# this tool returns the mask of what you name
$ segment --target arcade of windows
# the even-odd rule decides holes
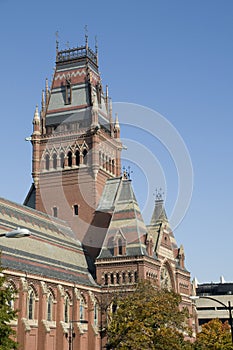
[[[39,308],[39,299],[36,291],[33,286],[28,287],[27,300],[27,320],[37,320],[38,316]],[[49,322],[54,322],[56,319],[56,303],[55,296],[52,290],[48,289],[46,301],[46,320]],[[66,292],[64,296],[63,309],[63,322],[68,324],[71,320],[72,316],[72,310],[73,306],[72,299],[68,293]],[[85,299],[80,292],[80,296],[78,300],[79,306],[78,308],[79,312],[78,318],[80,321],[84,320],[86,316],[85,313],[87,306]],[[93,322],[96,327],[98,323],[98,317],[99,305],[96,299],[94,299],[94,307]],[[14,306],[12,303],[12,309]]]
[[[138,272],[136,271],[124,271],[120,272],[112,272],[104,273],[102,276],[103,284],[106,285],[116,285],[129,284],[133,284],[138,282]]]
[[[112,174],[115,174],[116,172],[116,167],[115,160],[110,157],[106,155],[102,152],[100,150],[99,155],[99,164],[101,168]]]
[[[77,167],[81,165],[87,165],[88,152],[86,148],[82,151],[76,148],[73,152],[71,149],[65,154],[64,150],[59,153],[55,152],[51,155],[47,152],[44,158],[44,169],[45,171],[61,169]]]

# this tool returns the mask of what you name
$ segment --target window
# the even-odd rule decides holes
[[[52,321],[52,315],[53,317],[52,313],[53,301],[53,297],[51,293],[50,293],[48,297],[47,304],[47,321]]]
[[[118,241],[118,255],[122,255],[123,254],[122,241],[120,238]]]
[[[79,215],[79,207],[76,203],[73,207],[74,211],[74,215],[77,216]]]
[[[98,306],[97,302],[95,302],[94,309],[94,325],[97,326],[98,324]]]
[[[57,207],[53,207],[53,215],[54,217],[58,217],[58,208]]]
[[[54,152],[53,157],[53,168],[56,169],[57,169],[57,156]]]
[[[64,153],[61,153],[60,156],[60,166],[63,170],[64,166]]]
[[[79,166],[80,164],[80,152],[77,150],[75,154],[76,162],[76,166]]]
[[[33,289],[31,287],[28,293],[28,303],[27,312],[27,316],[29,320],[33,320],[34,318],[35,301],[35,294]]]
[[[84,149],[83,154],[83,162],[86,166],[87,164],[87,153],[88,153],[86,149]]]
[[[50,155],[46,154],[45,161],[45,166],[46,170],[49,170],[49,165],[50,161],[49,156]]]
[[[69,321],[69,306],[70,302],[69,297],[68,295],[65,296],[64,309],[64,322],[68,323]]]
[[[68,166],[71,167],[72,167],[72,153],[73,152],[69,151],[67,156],[68,158]]]
[[[80,313],[79,316],[81,322],[84,318],[84,300],[82,299],[80,299],[80,303],[79,312]]]
[[[66,104],[71,104],[72,100],[72,91],[71,84],[70,80],[67,80],[66,85]]]

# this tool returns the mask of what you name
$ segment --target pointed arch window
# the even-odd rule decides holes
[[[52,321],[53,317],[53,298],[52,293],[49,293],[47,301],[47,321]]]
[[[53,155],[53,169],[57,169],[57,156],[55,152]]]
[[[50,158],[48,154],[46,154],[45,159],[45,167],[47,171],[49,170],[50,160]]]
[[[75,154],[76,164],[76,166],[79,166],[80,164],[80,152],[77,150]]]
[[[68,166],[71,167],[72,167],[72,153],[70,150],[67,155],[68,159]]]
[[[69,321],[69,312],[70,300],[68,295],[65,296],[64,305],[64,322],[68,323]]]
[[[84,320],[84,301],[81,297],[80,302],[79,311],[79,315],[80,321]]]
[[[29,320],[33,320],[34,319],[35,307],[35,293],[33,289],[31,288],[30,287],[28,294],[27,312],[27,316]]]
[[[60,166],[63,170],[64,168],[64,162],[65,164],[64,160],[65,156],[64,158],[64,154],[63,151],[60,155]]]
[[[123,245],[122,240],[123,239],[119,238],[118,243],[118,255],[123,255]]]
[[[98,326],[98,304],[99,303],[95,302],[94,309],[94,325],[97,326]]]
[[[83,154],[83,164],[87,165],[87,155],[88,153],[86,149],[84,149]]]

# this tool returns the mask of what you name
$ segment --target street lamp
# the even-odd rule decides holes
[[[73,325],[73,323],[78,322],[82,324],[86,324],[89,322],[86,320],[71,320],[70,323],[69,327],[69,331],[67,335],[66,333],[66,338],[68,338],[69,350],[73,350],[73,339],[75,336]]]
[[[203,299],[207,299],[212,300],[220,304],[227,310],[228,310],[229,314],[229,322],[231,330],[231,335],[232,345],[233,343],[233,328],[232,311],[233,308],[230,301],[228,301],[228,305],[225,304],[217,299],[214,298],[210,296],[192,296],[190,297],[192,300]]]
[[[27,237],[31,235],[31,233],[28,229],[24,228],[22,228],[18,227],[17,229],[7,232],[2,233],[1,232],[0,237],[13,238],[18,238]]]

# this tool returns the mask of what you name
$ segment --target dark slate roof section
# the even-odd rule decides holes
[[[29,237],[18,239],[10,239],[3,237],[0,238],[0,249],[2,252],[2,264],[4,268],[11,268],[17,270],[62,280],[67,281],[73,281],[76,283],[88,285],[96,285],[88,270],[84,252],[81,243],[75,238],[74,234],[66,222],[37,211],[33,209],[0,198],[0,233],[6,232],[19,227],[25,228],[29,229],[33,234]]]
[[[119,179],[112,179],[107,181],[98,209],[113,210],[113,213],[108,230],[105,237],[98,259],[110,257],[113,257],[113,249],[115,242],[114,240],[117,235],[122,235],[126,241],[127,250],[126,248],[127,256],[134,256],[147,255],[144,242],[147,230],[142,218],[138,204],[135,197],[131,182],[129,179],[117,178]]]
[[[24,201],[23,205],[24,205],[31,208],[35,209],[35,187],[34,182],[31,186],[29,191]]]
[[[107,212],[105,211],[111,212],[115,209],[114,208],[116,198],[121,181],[121,178],[112,178],[107,180],[101,197],[97,208],[96,211]]]
[[[164,204],[163,200],[156,200],[155,202],[155,206],[153,214],[151,220],[150,225],[154,225],[158,223],[159,222],[168,221],[168,219],[165,211]]]
[[[64,112],[60,113],[53,113],[51,114],[47,113],[46,118],[46,126],[57,125],[63,123],[67,123],[78,122],[80,123],[80,127],[86,127],[90,125],[91,121],[91,112],[90,108],[86,108],[85,110],[78,111],[71,113],[65,113],[64,115]]]

